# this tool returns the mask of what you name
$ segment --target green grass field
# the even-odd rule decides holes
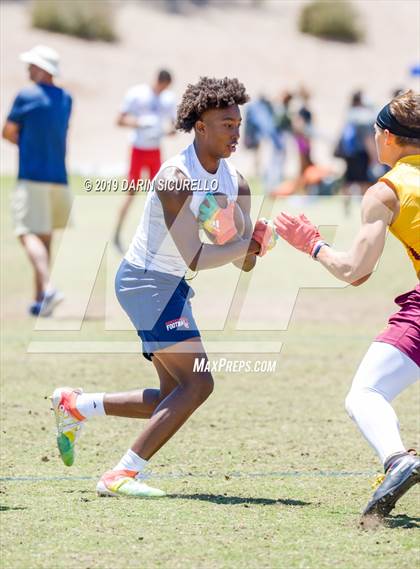
[[[249,342],[282,341],[281,354],[231,354],[232,359],[276,359],[276,373],[216,373],[216,392],[151,462],[151,483],[168,491],[168,497],[155,501],[100,499],[95,496],[96,481],[103,471],[113,466],[142,427],[141,422],[110,417],[90,421],[81,437],[76,464],[70,469],[61,464],[55,445],[54,424],[47,397],[57,385],[83,386],[86,391],[122,390],[157,385],[152,365],[135,353],[113,353],[112,342],[135,342],[135,333],[129,330],[105,330],[103,313],[107,270],[102,263],[81,331],[62,329],[72,321],[74,258],[68,258],[67,268],[59,283],[69,300],[57,311],[56,330],[37,330],[25,312],[31,299],[32,275],[23,253],[12,232],[7,202],[13,180],[2,179],[2,317],[1,534],[2,544],[1,567],[10,569],[215,568],[335,568],[380,569],[386,566],[411,569],[418,562],[419,490],[413,490],[402,499],[384,527],[368,532],[358,529],[359,514],[372,492],[370,485],[381,466],[345,412],[343,402],[355,370],[373,337],[384,327],[388,315],[394,310],[393,297],[415,285],[415,276],[399,244],[390,236],[378,270],[362,288],[333,288],[332,281],[322,281],[317,265],[283,246],[259,262],[248,289],[252,299],[243,305],[258,325],[255,332],[246,324],[233,338]],[[198,316],[207,319],[206,306],[215,307],[232,274],[222,270],[199,276],[195,282]],[[418,446],[419,389],[415,387],[401,395],[395,403],[406,445]],[[52,341],[109,342],[109,353],[27,353],[31,343]],[[300,290],[287,331],[276,330],[270,315],[293,288],[293,275],[308,278],[311,285]],[[73,234],[84,230],[87,243],[105,215],[107,197],[97,195],[90,233],[76,219]],[[328,210],[329,219],[343,217],[339,202],[305,203],[302,208],[316,219]],[[223,340],[231,337],[218,330],[203,333],[204,341]],[[126,239],[134,228],[141,209],[137,203],[127,226]],[[81,195],[80,179],[72,182]],[[275,203],[273,212],[289,205]],[[230,354],[211,354],[213,360]],[[291,209],[302,204],[290,201]],[[208,299],[200,304],[200,293]]]

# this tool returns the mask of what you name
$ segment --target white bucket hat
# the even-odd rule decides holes
[[[44,45],[38,45],[28,51],[21,54],[20,56],[20,60],[26,63],[35,65],[53,76],[59,75],[59,62],[60,58],[58,53],[53,49]]]

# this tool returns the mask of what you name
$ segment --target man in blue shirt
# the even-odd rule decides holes
[[[54,77],[58,75],[59,67],[59,56],[54,50],[46,46],[38,46],[22,54],[20,59],[28,64],[29,76],[34,85],[23,89],[17,94],[2,131],[3,138],[17,145],[19,150],[19,165],[17,185],[12,195],[12,209],[15,232],[22,244],[33,266],[35,275],[35,298],[28,311],[33,315],[50,316],[58,303],[63,299],[63,295],[51,286],[49,276],[50,251],[53,230],[65,227],[69,217],[72,199],[67,183],[67,174],[65,165],[66,139],[72,104],[71,96],[65,91],[54,84]]]

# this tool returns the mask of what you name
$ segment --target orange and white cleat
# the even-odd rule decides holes
[[[96,489],[98,496],[105,497],[118,497],[120,496],[138,498],[153,498],[162,497],[166,495],[164,491],[151,487],[137,479],[136,478],[137,472],[128,470],[113,470],[105,473],[98,482]]]
[[[57,426],[57,444],[62,460],[66,466],[70,466],[74,463],[75,455],[75,445],[83,427],[86,418],[79,413],[76,407],[76,400],[78,395],[82,393],[82,389],[75,389],[68,387],[56,388],[50,399],[52,404]]]

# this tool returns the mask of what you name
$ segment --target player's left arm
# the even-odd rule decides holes
[[[370,277],[383,251],[388,227],[392,222],[395,213],[398,207],[398,200],[392,189],[383,182],[379,182],[367,190],[362,202],[361,217],[362,225],[349,251],[345,252],[340,252],[326,246],[322,246],[316,258],[327,270],[339,279],[355,286],[362,284]]]
[[[387,229],[399,212],[399,201],[394,191],[385,182],[379,182],[368,189],[363,199],[361,213],[362,225],[349,250],[344,252],[338,251],[328,246],[322,238],[317,228],[302,214],[296,217],[282,212],[274,221],[277,233],[292,245],[301,251],[309,254],[318,261],[332,274],[337,278],[354,286],[358,286],[367,280],[372,273],[382,253],[384,247]]]
[[[251,195],[250,188],[248,183],[238,171],[238,195],[237,202],[244,216],[245,226],[243,238],[250,240],[253,232],[253,226],[250,215],[251,207]],[[244,260],[237,260],[233,261],[233,264],[240,269],[246,272],[252,271],[256,263],[256,254],[248,254]]]

